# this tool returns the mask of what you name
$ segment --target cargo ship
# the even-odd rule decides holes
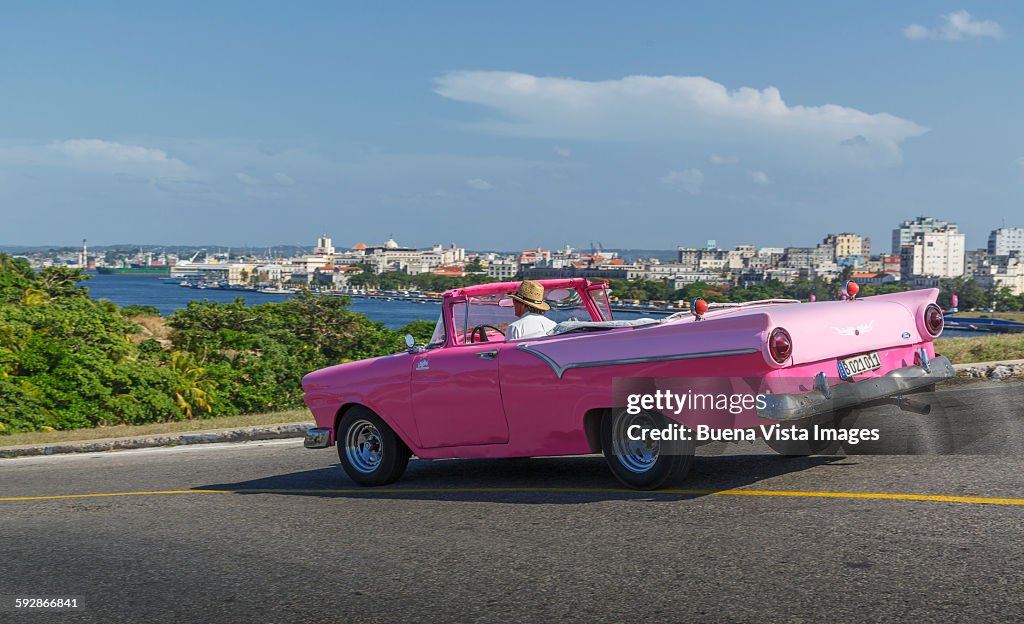
[[[118,267],[97,267],[97,273],[105,275],[157,275],[166,276],[170,275],[170,271],[171,265],[167,263],[152,263],[146,264],[122,262],[122,266]]]

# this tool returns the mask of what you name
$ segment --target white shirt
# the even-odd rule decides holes
[[[540,314],[528,312],[521,317],[508,325],[505,332],[506,340],[518,340],[545,336],[552,329],[556,326],[555,322]]]

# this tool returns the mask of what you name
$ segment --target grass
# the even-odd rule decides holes
[[[940,339],[936,341],[936,352],[947,357],[955,364],[1008,360],[1024,359],[1024,334],[997,334],[989,336]]]
[[[993,318],[1019,322],[1024,322],[1024,312],[1004,312],[984,313],[962,312],[961,314],[966,317],[987,318]]]
[[[265,414],[244,415],[141,425],[123,425],[61,431],[28,432],[0,436],[0,448],[28,444],[52,444],[76,441],[163,434],[181,433],[205,430],[312,421],[312,416],[306,408]]]

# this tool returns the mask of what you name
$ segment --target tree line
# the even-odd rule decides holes
[[[56,267],[35,273],[26,262],[0,254],[0,434],[37,430],[77,428],[116,424],[136,424],[288,409],[302,404],[301,378],[306,373],[333,364],[401,351],[407,329],[420,340],[428,338],[432,323],[418,323],[397,332],[348,309],[348,299],[301,294],[286,302],[247,306],[240,298],[231,303],[195,302],[163,319],[151,308],[141,305],[121,308],[106,300],[94,300],[80,283],[88,277],[78,270]]]

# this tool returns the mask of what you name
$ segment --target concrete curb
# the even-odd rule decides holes
[[[5,448],[0,448],[0,458],[9,458],[70,453],[81,453],[180,445],[252,441],[303,437],[307,429],[315,426],[314,422],[301,422],[228,429],[197,431],[190,432],[78,441],[50,444],[24,445]]]
[[[997,361],[960,364],[953,365],[959,377],[1003,380],[1024,377],[1024,360],[1010,360],[1006,361]]]

